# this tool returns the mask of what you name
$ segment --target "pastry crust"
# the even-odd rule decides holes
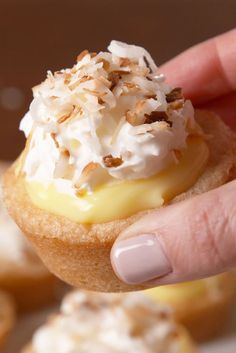
[[[96,291],[111,292],[139,290],[145,287],[141,285],[128,285],[120,281],[113,272],[110,260],[110,252],[113,244],[120,232],[144,215],[153,210],[138,213],[125,219],[115,220],[107,223],[88,225],[79,224],[64,217],[49,213],[34,206],[25,190],[24,177],[14,175],[14,164],[7,172],[4,179],[4,191],[6,204],[11,215],[35,248],[37,252],[51,272],[70,284],[87,289]],[[215,188],[236,177],[236,136],[215,114],[204,111],[197,111],[196,117],[204,132],[212,136],[208,141],[210,156],[208,164],[204,172],[191,189],[175,198],[172,203],[188,198]]]
[[[0,351],[2,351],[5,341],[7,337],[14,325],[15,319],[15,313],[13,301],[10,296],[5,293],[1,291],[0,292]]]
[[[31,248],[25,247],[24,252],[24,257],[22,261],[21,260],[13,261],[9,256],[9,259],[1,258],[0,256],[0,288],[5,291],[11,294],[16,303],[17,309],[20,312],[30,311],[41,307],[48,304],[54,300],[56,296],[56,291],[58,284],[58,280],[47,270],[38,257]],[[0,162],[0,177],[10,164],[6,162]],[[6,229],[6,234],[1,229],[0,238],[8,235]],[[0,203],[0,209],[2,206],[1,201]]]

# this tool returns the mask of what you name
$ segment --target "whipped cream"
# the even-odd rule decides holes
[[[181,94],[181,90],[177,88],[173,90],[164,82],[164,77],[159,71],[149,53],[141,47],[130,45],[113,40],[108,47],[109,52],[91,53],[84,51],[77,57],[77,62],[72,68],[58,71],[53,74],[49,71],[46,80],[38,86],[33,88],[34,98],[27,113],[21,122],[20,127],[28,139],[26,156],[23,168],[27,178],[46,183],[57,182],[62,188],[70,187],[71,192],[83,188],[90,190],[100,183],[146,178],[158,173],[172,163],[177,163],[179,154],[186,146],[186,140],[189,134],[195,130],[194,110],[190,101],[185,101]]]
[[[152,302],[143,295],[139,293],[121,294],[109,294],[75,291],[67,296],[62,304],[61,310],[60,314],[51,318],[48,323],[39,329],[35,334],[33,338],[33,351],[36,353],[49,353],[53,352],[62,353],[80,352],[85,353],[95,352],[102,353],[175,353],[182,352],[179,342],[178,327],[171,319],[168,310]]]

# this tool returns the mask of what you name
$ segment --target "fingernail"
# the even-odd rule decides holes
[[[167,274],[172,271],[171,265],[166,255],[162,245],[155,234],[144,234],[138,236],[122,240],[114,244],[111,254],[112,265],[114,270],[119,278],[126,283],[131,284],[140,284]]]

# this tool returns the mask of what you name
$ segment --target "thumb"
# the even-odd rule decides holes
[[[121,280],[129,284],[140,284],[148,281],[147,285],[166,284],[197,279],[229,270],[236,266],[236,180],[216,189],[187,200],[160,209],[145,216],[124,231],[118,238],[114,244],[111,253],[111,260],[114,271]]]

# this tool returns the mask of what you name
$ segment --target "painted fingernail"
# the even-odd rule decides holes
[[[165,275],[172,271],[171,265],[166,255],[162,245],[155,234],[143,234],[138,236],[122,240],[114,244],[111,253],[111,259],[113,268],[118,277],[124,282],[130,284],[140,284]]]

